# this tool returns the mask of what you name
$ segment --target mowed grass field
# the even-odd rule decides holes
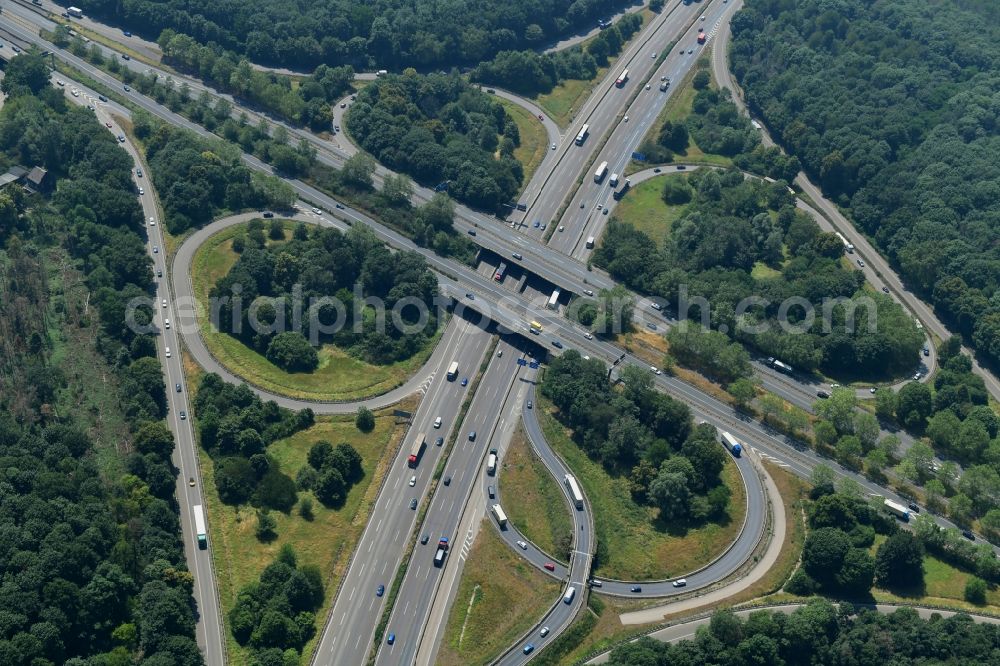
[[[631,497],[628,477],[611,477],[599,463],[592,460],[570,439],[568,431],[554,418],[552,403],[540,396],[535,405],[547,442],[562,456],[578,479],[592,507],[598,540],[603,545],[599,563],[594,572],[596,576],[628,580],[647,580],[664,579],[686,574],[707,564],[727,549],[739,534],[746,515],[746,491],[736,465],[728,461],[721,476],[732,492],[727,519],[720,524],[710,523],[698,528],[674,531],[665,526],[658,526],[656,509],[636,504]]]
[[[397,425],[389,409],[376,414],[376,428],[369,434],[362,433],[355,428],[353,415],[337,416],[320,416],[312,427],[268,446],[268,454],[278,462],[283,473],[294,479],[298,469],[304,465],[310,447],[321,439],[335,444],[348,441],[363,457],[364,478],[351,489],[343,506],[335,510],[326,508],[308,492],[299,492],[299,502],[306,497],[312,498],[314,519],[306,520],[299,514],[299,504],[288,514],[271,511],[277,523],[277,538],[269,543],[262,543],[254,536],[257,522],[255,509],[248,505],[237,507],[223,504],[219,499],[214,482],[213,461],[203,450],[199,449],[203,489],[209,523],[209,545],[212,550],[223,613],[230,612],[242,587],[257,580],[262,570],[271,563],[282,546],[287,543],[292,545],[301,563],[318,566],[323,575],[325,588],[324,604],[315,616],[320,620],[325,617],[334,592],[366,521],[382,477],[405,430],[405,425]],[[226,631],[231,663],[247,663],[248,655]],[[310,643],[303,653],[309,655]]]
[[[465,563],[459,587],[449,614],[445,636],[438,655],[437,666],[465,666],[488,663],[544,615],[561,591],[560,583],[531,566],[502,541],[486,516]]]
[[[532,448],[521,428],[515,432],[510,446],[505,454],[498,478],[500,497],[510,522],[538,547],[553,557],[564,562],[568,561],[568,555],[558,544],[571,544],[573,525],[570,514],[571,508],[565,499],[559,482],[553,478]]]
[[[202,337],[213,356],[230,371],[256,386],[272,392],[296,398],[326,401],[342,401],[360,399],[384,393],[400,385],[426,362],[441,334],[436,335],[426,348],[409,359],[388,365],[372,365],[352,356],[333,345],[327,344],[319,347],[319,367],[312,373],[287,372],[272,363],[265,357],[236,339],[213,328],[207,313],[198,319]],[[199,248],[192,262],[192,283],[195,296],[200,303],[207,303],[212,286],[228,273],[239,257],[232,249],[232,239],[245,231],[245,225],[236,225],[214,235]],[[285,238],[290,238],[294,223],[285,220]]]
[[[619,201],[614,209],[613,217],[632,226],[648,235],[662,248],[670,235],[673,224],[685,213],[688,205],[668,205],[661,197],[666,179],[686,179],[687,175],[671,174],[652,178],[636,185]]]

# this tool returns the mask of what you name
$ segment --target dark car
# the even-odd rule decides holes
[[[477,234],[476,230],[474,228],[470,228],[469,230],[468,228],[468,234],[472,236],[476,236]]]
[[[975,541],[975,537],[974,534],[969,530],[967,529],[962,531],[962,536],[971,541]]]
[[[928,347],[925,346],[922,351],[924,356],[929,356],[930,352]]]
[[[443,480],[444,485],[446,486],[450,486],[451,480],[451,476],[445,476]]]
[[[489,487],[488,485],[488,497],[491,499],[495,499],[495,490],[494,486],[490,485]]]
[[[176,383],[175,386],[175,388],[176,392],[180,393],[182,391],[182,387],[180,383]]]
[[[654,173],[661,173],[661,169],[658,167],[657,167],[653,169]]]
[[[530,654],[534,649],[534,645],[531,643],[529,643],[524,646],[523,651],[524,654]]]
[[[384,593],[385,587],[384,589],[384,585],[380,584],[377,587],[376,592],[376,596],[378,597],[382,597]]]
[[[272,218],[274,217],[274,213],[269,211],[267,211],[263,213],[263,217],[266,218]]]
[[[181,420],[186,420],[186,411],[180,411],[179,415]]]
[[[469,441],[475,441],[476,439],[476,431],[471,431],[468,436]]]
[[[439,447],[443,445],[444,441],[443,437],[437,437],[436,441],[435,442],[436,446],[440,446]]]
[[[107,102],[109,100],[102,94],[98,96],[99,100],[103,102]],[[141,173],[137,174],[141,176]]]
[[[533,404],[532,400],[528,400],[526,405],[528,409],[532,409],[533,405]]]
[[[122,56],[121,56],[123,60],[129,60],[131,59],[129,55],[127,54],[122,54]]]
[[[468,378],[463,378],[461,381],[461,386],[465,387],[468,383]]]
[[[157,269],[157,277],[162,277],[162,271],[161,269]]]
[[[676,170],[680,171],[681,170],[686,170],[686,166],[684,165],[677,165]]]
[[[827,391],[821,390],[817,392],[817,397],[824,399],[826,399],[830,397],[830,395]]]
[[[127,37],[132,37],[132,33],[131,32],[126,30],[127,31],[123,31],[124,36]]]
[[[470,300],[474,300],[475,298],[474,294],[470,292],[467,292],[465,295],[466,298]]]
[[[919,513],[920,509],[918,505],[914,502],[911,502],[908,504],[908,508],[915,513]]]
[[[123,88],[125,92],[130,92],[130,88],[128,85],[124,85]]]
[[[630,588],[630,592],[637,593],[641,593],[642,589],[640,585],[635,585]]]
[[[427,544],[429,540],[429,535],[425,534],[421,536],[420,542],[423,546]]]
[[[563,346],[562,343],[558,340],[553,340],[551,344],[555,347],[560,349],[564,347]]]
[[[395,634],[393,633],[389,633],[386,640],[388,645],[393,645],[395,641]]]
[[[411,499],[409,506],[411,510],[415,510],[417,507],[417,501],[414,497],[414,499]]]
[[[344,210],[345,209],[343,205],[344,204],[336,203],[335,204],[335,208],[342,210]]]

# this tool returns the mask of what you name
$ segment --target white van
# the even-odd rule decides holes
[[[575,587],[569,586],[563,598],[563,602],[567,604],[567,605],[571,604],[574,598],[575,594]]]
[[[435,420],[433,424],[434,429],[438,429],[441,427],[442,423],[442,417],[438,416]]]

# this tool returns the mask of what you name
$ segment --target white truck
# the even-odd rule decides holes
[[[192,506],[195,525],[195,528],[199,549],[207,549],[207,534],[204,516],[203,507],[202,505],[194,505]]]
[[[612,173],[611,177],[609,181],[609,186],[613,187],[617,187],[617,186],[619,179],[619,175],[616,173]]]
[[[594,174],[594,182],[599,183],[604,179],[608,172],[608,165],[607,161],[603,161],[596,170]]]
[[[492,476],[496,475],[497,459],[497,449],[494,448],[490,450],[487,463],[487,473]]]
[[[77,18],[83,18],[83,11],[79,8],[71,6],[66,9],[66,12],[69,16]]]
[[[908,508],[898,503],[888,499],[884,500],[884,507],[888,511],[902,520],[908,523],[909,519],[910,513]]]
[[[742,449],[741,445],[734,436],[727,432],[723,431],[721,435],[724,444],[734,457],[741,457]]]

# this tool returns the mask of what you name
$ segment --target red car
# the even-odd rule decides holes
[[[550,571],[554,571],[555,567],[555,566],[552,562],[547,562],[543,565],[546,570]]]

